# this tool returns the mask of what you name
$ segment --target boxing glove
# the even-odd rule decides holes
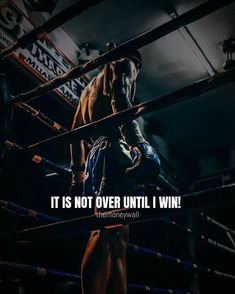
[[[142,143],[132,147],[131,149],[131,153],[132,161],[133,165],[126,170],[128,175],[136,182],[139,184],[142,184],[155,183],[160,172],[160,160],[155,150],[150,144],[146,142],[147,143]]]

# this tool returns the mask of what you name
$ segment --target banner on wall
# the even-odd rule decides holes
[[[68,71],[75,66],[72,63],[47,37],[43,37],[43,38],[24,49],[17,49],[12,55],[26,70],[33,74],[36,78],[42,82],[47,82]],[[11,46],[18,39],[26,33],[32,30],[34,27],[32,23],[26,15],[14,4],[10,4],[10,5],[0,9],[0,47],[5,48]],[[53,90],[68,103],[74,105],[78,103],[81,92],[84,88],[85,84],[82,78],[69,81],[63,85]]]

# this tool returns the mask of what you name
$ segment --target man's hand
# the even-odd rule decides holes
[[[72,182],[70,187],[69,194],[71,196],[82,196],[83,192],[83,183],[81,182]]]
[[[126,170],[127,174],[139,184],[144,184],[155,183],[160,172],[160,161],[158,156],[154,148],[148,143],[137,144],[139,145],[132,147],[131,152],[131,153],[133,165]]]
[[[83,171],[71,171],[73,172],[72,177],[72,181],[69,192],[70,192],[70,196],[81,196],[83,193],[83,184],[85,177],[85,172]]]

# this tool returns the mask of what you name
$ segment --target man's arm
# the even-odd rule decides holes
[[[75,143],[71,144],[70,145],[71,166],[71,167],[73,174],[72,182],[81,182],[84,180],[84,176],[85,156],[85,149],[83,140],[80,140]],[[81,108],[81,101],[78,106],[77,110],[75,114],[71,130],[80,126],[84,125]]]
[[[135,93],[135,83],[137,75],[137,70],[133,61],[127,59],[123,59],[123,60],[119,62],[114,65],[113,74],[113,78],[111,82],[111,101],[113,113],[115,113],[126,109],[132,107],[131,100]],[[120,127],[121,134],[129,146],[135,146],[144,142],[146,142],[140,130],[138,123],[134,120],[125,124]]]
[[[152,146],[146,141],[141,132],[138,123],[134,120],[121,126],[120,130],[123,137],[127,143],[131,148],[131,153],[133,165],[132,167],[127,168],[127,173],[132,177],[139,183],[154,183],[160,171],[160,161],[156,152]],[[114,74],[112,82],[112,101],[111,99],[113,113],[118,112],[126,109],[132,107],[131,100],[134,96],[135,88],[135,82],[137,74],[137,70],[133,62],[127,59],[125,59],[114,67]]]

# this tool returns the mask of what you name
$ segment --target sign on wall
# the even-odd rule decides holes
[[[43,38],[24,49],[17,49],[12,55],[24,68],[33,74],[36,78],[42,82],[49,81],[71,69],[74,65],[72,63],[47,37],[43,37]],[[10,4],[10,5],[0,9],[0,47],[5,48],[10,46],[18,39],[26,33],[30,31],[34,28],[33,24],[15,4]],[[81,92],[85,85],[82,79],[74,79],[54,90],[60,97],[70,104],[76,105],[78,103]]]

